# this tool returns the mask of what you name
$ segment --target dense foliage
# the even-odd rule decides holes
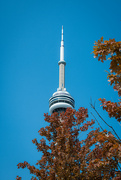
[[[77,179],[109,179],[119,175],[118,164],[121,160],[121,143],[109,132],[105,130],[101,132],[99,129],[94,130],[90,131],[85,139],[80,141],[79,138],[79,133],[81,137],[81,132],[87,131],[94,124],[93,120],[87,122],[88,114],[87,109],[81,107],[77,112],[69,107],[65,113],[61,113],[59,117],[57,112],[51,115],[45,114],[45,119],[49,124],[49,126],[40,129],[39,132],[40,135],[45,137],[49,142],[48,144],[45,139],[41,139],[39,143],[36,138],[32,141],[37,147],[38,151],[42,151],[43,153],[42,158],[37,162],[36,166],[31,166],[28,162],[20,163],[18,164],[18,168],[23,168],[27,167],[30,171],[30,173],[36,175],[31,179],[38,180],[50,179],[52,180],[56,179],[60,180],[62,179],[66,180]]]
[[[114,84],[114,89],[118,91],[119,96],[121,96],[121,40],[120,42],[116,42],[115,39],[111,39],[103,41],[103,36],[101,39],[96,42],[95,43],[94,50],[93,52],[95,56],[93,57],[98,58],[99,61],[103,62],[107,60],[110,60],[110,68],[109,66],[110,72],[108,74],[108,78],[111,85]]]
[[[99,61],[103,62],[107,60],[111,61],[110,62],[110,68],[109,66],[110,71],[108,74],[108,80],[110,83],[110,85],[114,85],[113,89],[118,91],[119,98],[120,97],[121,95],[121,42],[116,42],[115,39],[112,39],[103,41],[103,36],[101,39],[96,42],[95,43],[94,50],[93,52],[95,56],[93,57],[98,58]],[[103,99],[100,99],[101,103],[103,107],[103,109],[107,111],[110,117],[115,117],[120,123],[121,119],[121,103],[120,98],[119,101],[120,102],[116,102],[106,101],[104,97]]]

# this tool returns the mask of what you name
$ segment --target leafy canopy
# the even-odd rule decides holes
[[[95,41],[94,52],[93,50],[94,56],[96,59],[97,57],[99,61],[103,62],[107,60],[110,60],[110,68],[109,66],[110,71],[107,76],[108,80],[110,83],[110,85],[114,85],[113,89],[118,91],[119,98],[120,97],[121,95],[121,40],[120,42],[116,42],[115,39],[111,39],[103,41],[103,36],[101,39],[96,42]],[[107,102],[105,98],[101,99],[100,97],[99,101],[100,99],[103,109],[107,111],[110,117],[113,117],[116,118],[120,123],[121,119],[121,103],[120,98],[119,101],[120,102],[114,102],[108,101]]]
[[[77,111],[70,108],[67,108],[66,112],[59,115],[56,112],[51,115],[45,114],[45,121],[49,123],[49,125],[39,130],[39,134],[44,137],[38,143],[37,139],[33,139],[33,143],[37,146],[37,150],[42,152],[43,154],[40,160],[39,159],[35,166],[31,166],[28,162],[20,163],[18,164],[18,168],[29,168],[30,173],[34,175],[32,178],[34,180],[44,180],[48,179],[53,180],[60,180],[65,179],[63,180],[82,179],[87,180],[98,179],[102,180],[103,179],[107,179],[115,177],[119,177],[118,166],[118,162],[121,162],[121,143],[109,132],[105,130],[101,132],[99,129],[92,130],[92,126],[95,122],[92,120],[88,121],[88,112],[86,108],[81,108]],[[79,140],[79,133],[81,137],[82,132],[89,132],[84,140]],[[21,179],[20,176],[16,178]]]

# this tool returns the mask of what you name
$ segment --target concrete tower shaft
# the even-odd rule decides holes
[[[65,65],[61,63],[59,66],[59,88],[60,90],[64,90],[65,86]]]

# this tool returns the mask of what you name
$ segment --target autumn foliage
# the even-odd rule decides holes
[[[110,60],[110,68],[109,66],[110,72],[108,74],[108,78],[111,86],[112,84],[114,85],[114,89],[118,91],[119,96],[121,96],[121,40],[120,42],[116,42],[115,39],[111,39],[103,41],[103,36],[101,39],[96,42],[95,41],[94,52],[93,50],[94,56],[96,59],[97,57],[99,61],[103,62],[107,60]]]
[[[95,56],[93,57],[98,58],[99,61],[103,62],[107,60],[110,60],[110,68],[109,66],[110,72],[108,72],[108,77],[107,75],[108,80],[110,83],[110,85],[114,85],[113,89],[118,91],[119,98],[120,97],[121,95],[121,42],[116,42],[115,39],[111,39],[104,41],[103,40],[103,36],[101,39],[96,42],[95,43],[94,50],[93,52]],[[113,117],[119,121],[120,123],[121,119],[121,103],[120,98],[119,101],[120,102],[114,102],[108,101],[104,98],[102,99],[100,98],[101,105],[103,108],[103,109],[107,111],[109,115],[109,117]]]
[[[120,174],[118,164],[121,160],[121,142],[114,137],[111,133],[105,130],[101,132],[99,129],[92,130],[94,124],[94,120],[87,120],[88,116],[87,108],[80,108],[77,112],[69,107],[65,113],[57,114],[59,113],[53,113],[51,116],[45,113],[45,121],[49,123],[49,125],[39,130],[39,135],[45,137],[38,142],[36,138],[33,141],[37,148],[37,150],[43,152],[41,159],[37,162],[35,166],[31,166],[28,162],[20,163],[18,164],[18,168],[29,168],[30,173],[34,175],[32,178],[34,180],[40,180],[40,179],[44,180],[48,179],[49,180],[60,180],[64,179],[71,180],[82,179],[86,180],[99,179],[108,179],[112,178],[121,177]],[[88,135],[83,141],[81,136],[84,132]],[[20,180],[19,177],[16,178]]]

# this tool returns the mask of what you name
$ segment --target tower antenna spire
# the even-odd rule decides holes
[[[62,26],[62,42],[63,40],[63,24]]]

